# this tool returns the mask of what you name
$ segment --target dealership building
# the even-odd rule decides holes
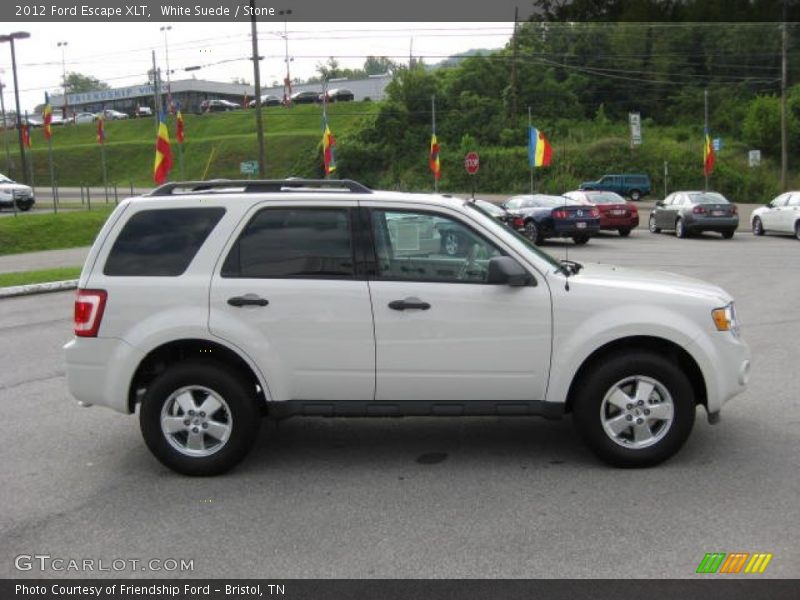
[[[120,88],[92,91],[67,95],[69,113],[86,112],[95,113],[105,109],[111,109],[132,114],[138,106],[154,107],[154,87],[151,83]],[[186,112],[200,112],[200,105],[204,100],[223,99],[243,105],[254,98],[254,87],[250,85],[209,81],[198,79],[173,80],[170,85],[173,101],[180,104],[182,110]],[[388,73],[363,79],[351,80],[343,79],[331,80],[328,84],[329,89],[346,88],[353,92],[355,100],[380,100],[384,98],[386,88],[392,77]],[[321,93],[322,83],[292,85],[292,92],[313,91]],[[272,95],[283,98],[283,86],[278,87],[262,87],[262,95]],[[55,111],[64,106],[63,95],[54,95],[49,99]],[[162,81],[161,94],[167,94],[167,83]]]

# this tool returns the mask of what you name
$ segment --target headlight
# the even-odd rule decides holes
[[[724,307],[712,310],[712,318],[718,331],[729,331],[737,336],[739,331],[734,302],[732,302]]]

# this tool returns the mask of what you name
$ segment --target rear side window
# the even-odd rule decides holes
[[[354,259],[353,255],[350,213],[348,209],[305,208],[301,209],[265,209],[255,215],[235,243],[226,259],[221,272],[222,277],[235,278],[352,278],[354,274]]]
[[[149,276],[172,277],[180,275],[186,270],[196,254],[225,212],[225,208],[217,207],[200,208],[162,209],[141,211],[132,216],[123,227],[112,248],[104,267],[104,274],[108,276]]]

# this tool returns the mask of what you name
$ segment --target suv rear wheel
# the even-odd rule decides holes
[[[687,377],[675,364],[659,354],[629,351],[612,356],[591,370],[579,383],[573,407],[574,421],[581,436],[598,457],[609,464],[622,467],[646,467],[660,463],[675,454],[687,440],[694,423],[696,406],[692,387]]]
[[[632,201],[637,201],[641,200],[641,192],[638,190],[636,190],[635,189],[630,191],[630,197]]]
[[[220,474],[232,468],[242,460],[254,443],[260,426],[260,415],[256,405],[255,393],[244,384],[240,376],[217,362],[192,360],[175,364],[153,381],[146,394],[140,412],[140,425],[144,439],[149,449],[164,465],[182,474],[203,476]]]

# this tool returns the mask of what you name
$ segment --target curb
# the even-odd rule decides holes
[[[78,279],[32,284],[6,287],[0,288],[0,299],[38,294],[55,292],[76,289],[78,284]]]

